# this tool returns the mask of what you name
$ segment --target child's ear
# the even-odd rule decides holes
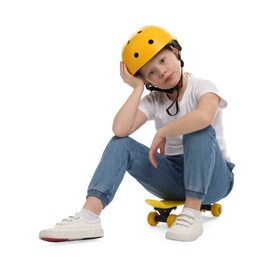
[[[173,47],[173,52],[178,59],[179,57],[179,53],[178,49],[174,48]]]

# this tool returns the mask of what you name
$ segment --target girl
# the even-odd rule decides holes
[[[202,219],[200,209],[202,203],[207,204],[216,202],[227,196],[232,189],[234,176],[232,172],[234,165],[228,156],[223,135],[222,116],[222,109],[226,107],[227,103],[218,93],[216,86],[209,81],[196,78],[187,73],[183,73],[183,62],[181,58],[181,47],[176,39],[168,32],[162,28],[155,26],[145,26],[132,35],[124,46],[120,66],[120,74],[124,82],[133,88],[131,94],[115,116],[112,127],[114,135],[106,147],[88,188],[86,200],[80,212],[63,220],[52,228],[41,231],[39,235],[40,239],[54,242],[79,239],[103,237],[104,233],[101,224],[100,213],[113,199],[126,171],[130,174],[147,190],[158,198],[172,200],[185,200],[185,205],[172,226],[166,233],[166,238],[181,241],[194,241],[203,233]],[[133,139],[129,136],[148,120],[155,120],[156,133],[149,148]],[[152,92],[142,98],[145,87]]]

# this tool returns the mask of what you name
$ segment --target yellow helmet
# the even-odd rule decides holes
[[[177,47],[180,52],[181,48],[176,39],[168,32],[164,29],[157,26],[145,26],[140,29],[135,33],[131,36],[127,43],[123,46],[122,55],[122,60],[131,74],[135,75],[137,71],[141,68],[150,60],[161,50],[167,45],[172,43]]]

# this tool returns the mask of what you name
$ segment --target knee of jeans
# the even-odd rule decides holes
[[[124,137],[113,136],[111,139],[110,144],[110,145],[119,146],[129,147],[129,145],[133,140],[132,138],[128,136]]]
[[[183,143],[184,145],[186,141],[187,143],[191,141],[195,142],[199,142],[204,138],[206,138],[213,135],[214,137],[216,136],[215,131],[215,130],[210,124],[209,126],[203,129],[187,134],[183,135]]]
[[[126,142],[126,139],[130,137],[123,137],[113,136],[110,141],[112,143],[119,143]]]

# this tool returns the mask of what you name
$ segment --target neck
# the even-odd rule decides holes
[[[178,100],[179,101],[181,100],[186,89],[188,81],[188,77],[183,74],[183,84],[182,88],[181,88],[179,93]],[[167,93],[168,98],[172,101],[174,101],[176,97],[176,93],[174,92],[172,93]]]

